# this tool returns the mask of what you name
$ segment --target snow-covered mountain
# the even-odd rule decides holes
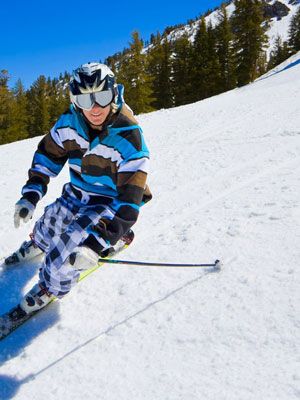
[[[270,18],[269,23],[269,28],[267,31],[267,35],[269,40],[269,44],[267,52],[268,57],[274,46],[276,37],[279,35],[285,42],[288,38],[289,25],[293,16],[297,11],[300,5],[298,0],[270,0],[266,2],[265,9],[265,14]],[[192,23],[182,26],[171,31],[167,37],[167,40],[172,41],[182,36],[183,34],[187,34],[191,41],[193,41],[197,32],[199,24],[199,20],[197,20]],[[207,24],[210,23],[215,27],[218,23],[218,15],[219,9],[217,9],[210,14],[205,18]],[[229,17],[232,15],[235,9],[234,3],[232,0],[226,7]]]
[[[130,259],[188,262],[210,262],[220,257],[224,265],[220,274],[198,269],[170,269],[106,266],[81,283],[64,300],[55,303],[0,343],[0,399],[37,400],[80,400],[84,399],[119,400],[297,400],[300,395],[299,353],[300,333],[300,275],[299,271],[300,209],[299,199],[300,175],[300,53],[269,75],[249,85],[197,103],[139,116],[152,156],[152,168],[149,180],[155,198],[143,210],[135,228],[136,240],[122,257]],[[0,258],[15,249],[31,230],[33,222],[17,230],[13,229],[13,210],[39,137],[0,147],[1,186],[0,231]],[[0,273],[0,312],[6,311],[20,299],[21,293],[33,284],[38,265],[28,265]],[[62,185],[68,178],[65,170],[51,183],[49,192],[37,209],[36,217],[40,216],[45,205],[59,196]]]
[[[286,16],[272,18],[270,22],[270,28],[267,33],[269,40],[269,45],[268,54],[270,54],[270,51],[274,48],[276,37],[279,35],[282,39],[284,41],[288,40],[288,36],[290,23],[292,18],[297,11],[300,5],[298,0],[286,0],[274,1],[274,0],[269,2],[271,6],[277,3],[280,3],[286,6],[290,10]]]

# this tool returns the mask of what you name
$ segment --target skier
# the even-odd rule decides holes
[[[98,63],[88,63],[81,66],[74,71],[69,84],[71,104],[69,110],[62,114],[52,129],[41,141],[34,155],[28,181],[22,189],[22,197],[15,205],[14,224],[17,229],[22,221],[26,223],[32,218],[38,201],[46,194],[49,178],[57,176],[68,160],[70,171],[70,181],[64,185],[61,197],[45,208],[43,216],[36,222],[31,236],[31,240],[23,243],[19,250],[5,260],[6,265],[15,265],[25,260],[30,260],[44,253],[44,258],[39,275],[39,281],[22,299],[19,312],[26,314],[39,310],[48,304],[54,296],[60,298],[67,294],[79,279],[80,274],[79,270],[95,266],[100,255],[118,245],[118,240],[128,233],[138,217],[140,207],[152,197],[146,182],[148,167],[149,154],[139,125],[123,98],[123,86],[115,82],[114,74],[106,65]]]

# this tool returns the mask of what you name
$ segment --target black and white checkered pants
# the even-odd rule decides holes
[[[100,218],[104,216],[109,217],[110,212],[108,206],[88,206],[81,203],[68,196],[62,196],[53,203],[46,207],[43,215],[36,223],[33,232],[34,241],[45,253],[45,258],[40,271],[40,281],[44,283],[50,293],[58,297],[61,297],[68,293],[77,282],[79,278],[80,272],[72,267],[66,260],[75,249],[82,244],[89,234],[88,229],[91,226],[97,224]],[[110,245],[103,239],[97,236],[97,240],[105,250]]]

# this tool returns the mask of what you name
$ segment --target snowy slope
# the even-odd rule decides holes
[[[274,48],[275,44],[276,37],[279,36],[281,37],[283,41],[287,41],[289,34],[289,28],[291,21],[293,17],[296,13],[299,7],[299,4],[291,4],[291,0],[279,0],[291,10],[288,15],[279,20],[273,18],[270,22],[270,27],[267,33],[269,40],[269,45],[268,56],[273,48]],[[272,0],[271,4],[277,0]]]
[[[105,267],[80,284],[67,298],[50,306],[47,310],[0,343],[0,399],[37,400],[43,399],[160,400],[291,400],[300,398],[300,314],[299,268],[300,210],[299,203],[300,165],[300,64],[294,63],[292,67],[242,88],[193,104],[139,116],[152,154],[152,167],[150,182],[154,195],[153,201],[144,207],[135,229],[137,240],[122,258],[167,261],[209,262],[221,257],[225,266],[219,274],[201,270],[118,267]],[[1,186],[0,235],[0,258],[16,248],[32,227],[26,226],[15,232],[12,222],[13,207],[23,183],[37,142],[38,138],[0,147]],[[37,266],[31,266],[0,273],[0,312],[7,311],[20,297],[20,290],[27,290],[33,283]],[[66,170],[51,184],[49,193],[37,210],[36,217],[41,214],[43,206],[57,197],[67,176]]]

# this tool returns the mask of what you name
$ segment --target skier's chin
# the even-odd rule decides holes
[[[90,127],[93,129],[98,129],[98,130],[102,128],[103,124],[104,123],[98,124],[97,125],[90,122],[89,123]]]
[[[90,124],[94,126],[101,126],[104,122],[105,118],[102,116],[95,118],[88,118]]]

